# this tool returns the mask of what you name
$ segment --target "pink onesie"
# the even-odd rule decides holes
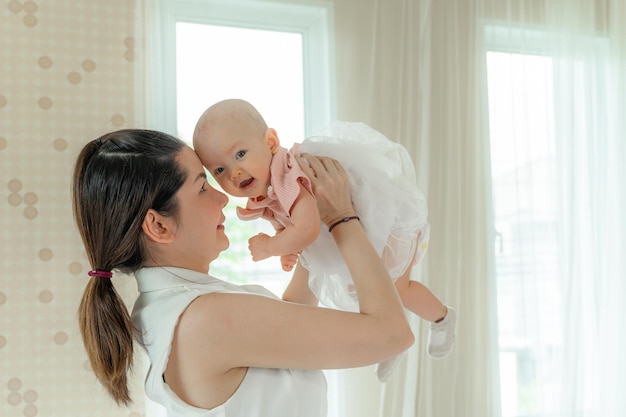
[[[289,215],[300,190],[299,182],[311,193],[311,184],[294,158],[296,154],[302,153],[333,158],[341,163],[349,179],[352,202],[367,235],[377,253],[383,260],[389,274],[394,280],[403,274],[414,258],[417,249],[417,260],[421,259],[427,247],[430,226],[427,220],[428,210],[425,198],[417,188],[414,165],[406,149],[363,123],[354,123],[337,121],[328,126],[321,136],[308,137],[288,151],[282,147],[271,162],[271,185],[268,189],[268,196],[260,201],[249,198],[245,208],[238,208],[238,216],[244,220],[259,218],[268,219],[278,231],[291,223]],[[350,311],[360,311],[350,272],[333,237],[326,227],[322,227],[316,239],[303,250],[298,262],[309,271],[309,287],[324,306]]]
[[[245,208],[237,207],[238,217],[242,220],[251,220],[259,217],[270,221],[276,230],[283,229],[290,221],[290,213],[292,206],[300,191],[299,183],[304,186],[306,190],[312,194],[311,183],[296,161],[295,156],[298,151],[298,144],[295,144],[289,151],[281,146],[273,157],[270,168],[271,178],[267,193],[267,197],[261,200],[254,198],[249,198]]]

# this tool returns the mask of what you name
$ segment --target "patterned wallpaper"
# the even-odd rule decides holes
[[[72,218],[70,195],[71,175],[75,158],[83,143],[109,130],[138,124],[135,97],[135,2],[124,0],[41,0],[37,1],[5,0],[0,5],[0,255],[0,415],[4,417],[65,416],[114,416],[137,417],[144,415],[142,382],[143,372],[139,371],[133,385],[134,406],[120,409],[109,399],[91,372],[77,327],[76,312],[87,277],[88,264]],[[134,280],[116,277],[116,285],[129,303],[135,295]]]

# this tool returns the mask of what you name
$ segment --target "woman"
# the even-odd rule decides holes
[[[207,184],[204,168],[193,150],[178,139],[160,132],[141,130],[121,130],[87,143],[77,159],[73,187],[73,209],[92,270],[79,310],[80,328],[93,371],[119,405],[130,403],[126,376],[132,360],[133,337],[147,350],[151,365],[145,385],[148,396],[168,409],[169,416],[225,416],[320,417],[326,415],[326,387],[321,369],[356,367],[376,363],[400,353],[413,343],[413,337],[391,280],[357,219],[340,222],[331,232],[353,276],[361,310],[357,313],[318,308],[310,292],[288,303],[257,286],[236,286],[207,275],[211,263],[229,244],[223,225],[227,197]],[[340,165],[328,158],[310,158],[298,161],[311,180],[321,218],[327,226],[356,215],[351,203],[347,177]],[[112,270],[135,274],[140,293],[131,318],[110,281]],[[286,293],[300,293],[308,279],[306,271],[298,265]]]

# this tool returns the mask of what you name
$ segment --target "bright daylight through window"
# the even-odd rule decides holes
[[[177,97],[177,117],[178,135],[190,143],[196,121],[208,105],[227,98],[242,98],[254,104],[264,116],[268,124],[278,130],[282,146],[288,148],[296,141],[301,141],[304,136],[303,70],[302,65],[302,35],[295,33],[178,22],[176,27]],[[262,220],[243,222],[236,217],[235,206],[245,206],[245,199],[229,197],[229,203],[225,211],[227,233],[231,242],[231,248],[222,254],[211,266],[211,274],[238,283],[261,283],[279,296],[291,275],[281,270],[278,258],[274,257],[258,262],[253,262],[247,248],[248,238],[262,231],[269,234],[274,233],[268,222]],[[220,187],[211,179],[213,186]]]
[[[561,337],[557,255],[557,196],[553,101],[552,62],[551,57],[492,51],[487,53],[488,89],[492,172],[496,237],[495,257],[496,261],[501,381],[502,413],[504,417],[531,416],[547,416],[559,407],[557,391],[560,386],[560,368]]]
[[[176,26],[177,110],[177,127],[179,136],[190,143],[196,121],[207,106],[225,98],[242,98],[254,104],[270,125],[278,130],[282,147],[288,148],[305,137],[305,93],[303,75],[307,72],[303,67],[303,37],[300,33],[178,22]],[[226,217],[225,228],[231,244],[229,250],[222,253],[218,259],[211,264],[211,274],[235,283],[256,283],[264,286],[280,297],[292,274],[282,271],[278,257],[272,257],[259,262],[253,262],[248,250],[247,239],[260,232],[275,234],[268,221],[260,220],[243,222],[236,217],[236,206],[245,206],[245,198],[229,197],[229,203],[224,211]],[[338,417],[338,377],[336,371],[326,371],[329,388],[328,411],[330,417]],[[330,103],[317,103],[320,108],[328,107]],[[210,178],[212,185],[219,189],[215,181]]]
[[[332,9],[326,4],[281,3],[270,0],[238,2],[226,0],[206,0],[200,1],[171,0],[157,3],[158,9],[152,17],[151,32],[155,42],[151,45],[148,68],[148,120],[151,127],[179,136],[190,144],[196,121],[207,107],[223,99],[240,98],[251,102],[261,113],[269,125],[277,130],[283,147],[288,148],[329,123],[333,116],[332,22]],[[280,297],[292,274],[283,271],[278,256],[258,262],[252,261],[247,242],[250,237],[260,232],[275,234],[270,223],[262,220],[242,221],[237,218],[235,207],[245,205],[245,200],[229,197],[229,205],[224,209],[226,230],[231,246],[211,264],[210,274],[234,283],[260,284]],[[329,417],[337,417],[340,390],[335,372],[327,372]],[[164,409],[148,400],[146,415],[163,417]],[[209,175],[212,185],[219,188]]]

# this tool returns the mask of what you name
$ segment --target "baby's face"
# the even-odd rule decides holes
[[[263,136],[239,126],[232,126],[228,128],[216,127],[210,130],[200,142],[196,144],[196,150],[203,164],[225,192],[233,196],[242,197],[266,197],[268,187],[270,183],[270,166],[272,158],[272,153]]]

